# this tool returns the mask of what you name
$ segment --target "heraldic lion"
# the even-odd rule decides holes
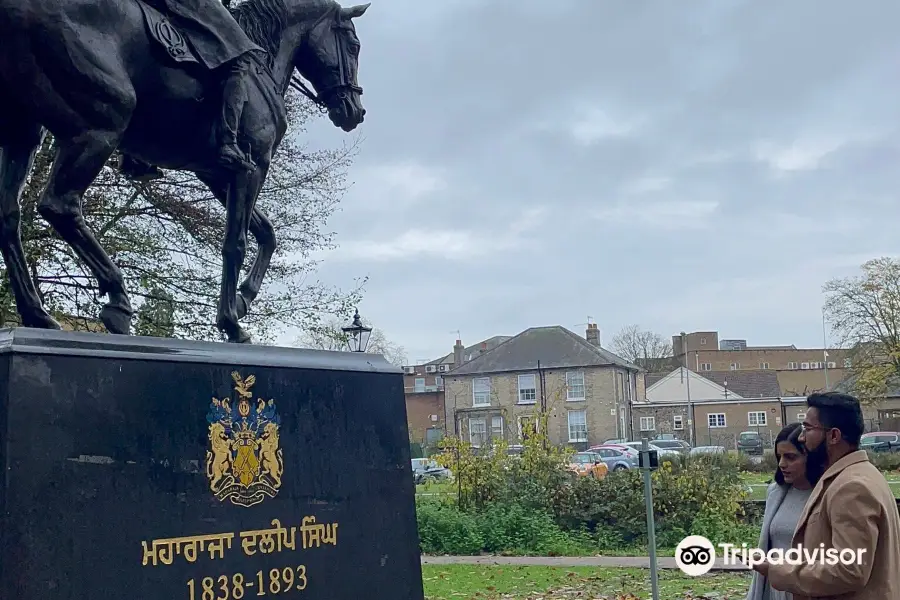
[[[232,449],[233,441],[226,436],[224,424],[218,422],[210,424],[209,433],[209,438],[212,450],[207,452],[207,476],[210,480],[210,486],[212,490],[217,490],[221,481],[231,469],[232,465]]]
[[[260,450],[259,455],[263,474],[269,475],[273,480],[275,489],[281,487],[282,466],[278,448],[279,444],[278,426],[274,422],[270,422],[265,425],[263,434],[258,442]]]

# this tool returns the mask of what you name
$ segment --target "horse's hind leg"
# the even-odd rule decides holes
[[[30,274],[21,240],[20,225],[21,215],[19,201],[26,179],[31,169],[35,155],[43,137],[41,127],[37,125],[30,125],[26,127],[17,127],[18,130],[5,137],[10,141],[0,148],[0,246],[19,314],[23,325],[29,327],[52,329],[60,329],[59,325],[42,306],[40,298]]]
[[[38,206],[39,212],[71,247],[92,272],[98,283],[98,291],[101,296],[108,294],[110,299],[101,311],[101,319],[110,333],[129,334],[133,312],[125,288],[124,279],[120,271],[87,227],[81,210],[81,197],[97,176],[117,146],[120,136],[119,131],[95,129],[87,131],[72,139],[56,140],[59,146],[48,182]]]

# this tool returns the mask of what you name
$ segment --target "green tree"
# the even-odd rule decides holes
[[[886,256],[868,261],[861,266],[862,275],[852,277],[831,279],[823,287],[827,298],[825,306],[826,317],[838,339],[840,346],[850,348],[850,374],[848,382],[853,392],[864,402],[871,402],[883,396],[891,385],[896,383],[900,374],[900,261]]]
[[[211,340],[220,339],[215,323],[221,273],[221,241],[224,234],[224,209],[191,173],[168,171],[163,179],[144,184],[133,184],[120,175],[112,159],[85,195],[83,205],[86,223],[122,271],[135,306],[164,292],[171,303],[175,336]],[[244,322],[257,341],[271,340],[284,327],[308,328],[328,314],[344,313],[358,303],[365,280],[353,282],[346,291],[314,280],[317,263],[312,257],[315,252],[334,248],[333,233],[325,228],[347,187],[347,171],[357,150],[356,140],[337,149],[313,150],[302,143],[306,127],[317,111],[309,102],[292,94],[287,99],[290,127],[274,160],[269,177],[257,203],[274,225],[278,247],[262,289]],[[21,200],[21,233],[32,276],[48,309],[80,320],[95,321],[104,300],[97,297],[97,285],[87,268],[36,213],[40,193],[46,184],[54,150],[52,137],[48,135],[40,148]],[[4,269],[0,289],[0,312],[8,318],[16,316],[14,302]],[[249,268],[258,248],[250,236],[245,268]]]
[[[308,327],[297,339],[293,345],[303,348],[336,351],[346,351],[348,347],[348,336],[341,329],[351,322],[353,318],[347,317],[330,316],[322,319],[318,324]],[[383,330],[373,327],[370,335],[366,353],[381,354],[391,363],[397,366],[404,366],[407,362],[407,355],[404,347],[390,341]],[[372,326],[364,318],[360,318],[364,326]]]
[[[138,310],[135,331],[136,335],[145,336],[170,338],[175,336],[175,310],[174,299],[168,291],[157,287],[151,290]]]

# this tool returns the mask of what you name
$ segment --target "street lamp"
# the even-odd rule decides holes
[[[355,313],[353,322],[350,326],[341,328],[347,336],[347,344],[351,352],[365,352],[368,344],[372,328],[364,326],[361,322],[358,308]]]

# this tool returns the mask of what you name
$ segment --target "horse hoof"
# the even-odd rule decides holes
[[[22,323],[24,327],[55,330],[62,330],[61,325],[47,313],[43,311],[35,315],[25,318],[23,316]]]
[[[130,334],[131,319],[132,314],[119,306],[105,305],[100,313],[100,317],[105,326],[110,333],[127,335]]]
[[[232,335],[228,336],[228,343],[250,344],[252,343],[252,339],[250,335],[244,330],[242,328],[238,327],[237,331]]]

